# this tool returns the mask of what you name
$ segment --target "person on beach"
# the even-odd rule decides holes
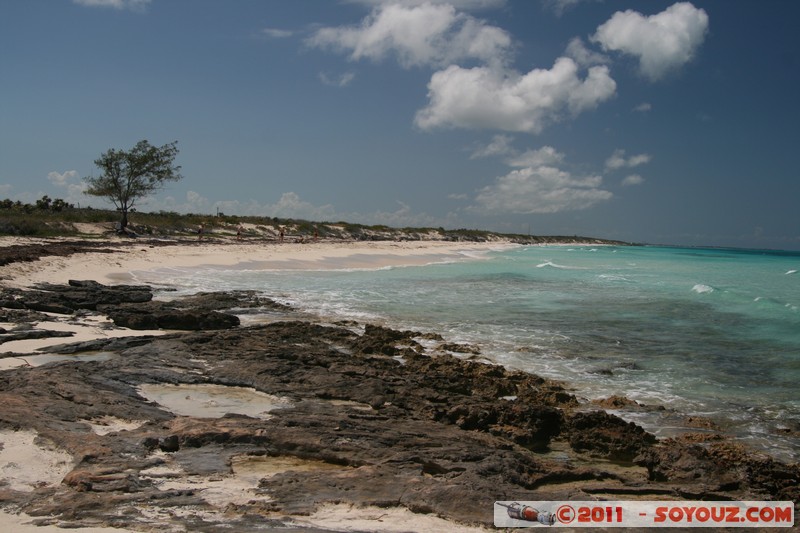
[[[284,239],[284,230],[281,226],[279,234],[279,242],[282,243],[283,243]]]
[[[204,231],[204,225],[205,224],[201,223],[198,228],[198,241],[200,241],[203,239]]]
[[[236,240],[241,240],[243,229],[242,225],[240,225],[237,228]]]

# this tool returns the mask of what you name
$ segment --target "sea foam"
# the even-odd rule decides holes
[[[695,293],[701,294],[710,293],[714,291],[714,288],[710,286],[703,284],[697,284],[693,286],[692,291],[697,292]]]

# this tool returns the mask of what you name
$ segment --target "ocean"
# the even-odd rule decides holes
[[[638,246],[520,246],[419,266],[374,268],[266,269],[251,265],[224,269],[164,270],[137,274],[138,281],[177,288],[180,295],[206,290],[251,289],[331,321],[346,320],[378,323],[397,328],[441,333],[448,341],[478,345],[486,360],[563,381],[575,395],[587,401],[618,394],[659,409],[612,411],[662,437],[701,429],[686,429],[686,416],[713,418],[721,430],[750,446],[784,460],[800,460],[800,253],[733,249]]]

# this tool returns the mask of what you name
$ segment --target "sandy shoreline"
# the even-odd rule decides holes
[[[107,285],[140,284],[138,278],[146,273],[172,269],[185,270],[204,268],[274,270],[376,269],[389,267],[422,265],[478,257],[487,252],[517,246],[509,243],[462,243],[431,241],[401,241],[352,242],[326,241],[301,243],[285,242],[215,240],[202,242],[184,241],[163,246],[145,242],[111,242],[101,250],[62,256],[44,256],[33,262],[16,262],[0,267],[0,286],[23,289],[45,283],[66,284],[71,280],[91,280]],[[135,331],[122,328],[108,328],[109,320],[96,317],[83,317],[79,320],[53,315],[53,322],[46,322],[47,329],[73,333],[68,341],[63,338],[53,338],[11,341],[3,344],[2,351],[23,355],[34,354],[41,348],[69,342],[82,342],[102,338],[135,335],[162,335],[164,330]],[[0,238],[0,247],[15,245],[42,244],[42,239]],[[17,367],[33,359],[0,359],[0,370]],[[10,327],[14,325],[0,323],[0,327]]]
[[[277,269],[373,268],[418,265],[457,259],[515,246],[509,243],[498,242],[480,243],[425,241],[408,241],[346,242],[324,241],[308,243],[288,243],[220,241],[195,242],[186,241],[181,243],[167,246],[155,246],[146,242],[140,244],[127,242],[117,247],[112,242],[108,247],[120,251],[116,253],[89,252],[62,257],[42,257],[39,261],[12,264],[0,267],[0,284],[12,287],[29,287],[38,283],[66,283],[69,279],[92,280],[107,284],[132,283],[133,272],[172,268],[224,267]],[[0,245],[25,244],[38,241],[27,239],[8,238],[0,240]]]

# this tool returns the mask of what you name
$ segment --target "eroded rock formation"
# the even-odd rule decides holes
[[[494,500],[549,500],[602,498],[800,500],[800,468],[746,450],[724,439],[711,442],[661,441],[634,424],[581,403],[560,384],[529,374],[458,357],[452,351],[469,356],[475,348],[443,343],[431,352],[420,344],[421,333],[370,325],[323,325],[294,318],[289,310],[282,322],[212,330],[207,324],[162,336],[108,339],[49,348],[52,353],[104,352],[109,358],[87,362],[61,362],[0,372],[0,431],[34,430],[41,442],[68,452],[75,462],[62,480],[22,491],[0,486],[0,502],[46,520],[76,525],[101,524],[145,530],[154,524],[179,523],[191,531],[262,531],[265,526],[291,527],[295,520],[328,503],[401,508],[444,517],[461,524],[492,525]],[[232,413],[218,418],[176,414],[144,397],[142,384],[193,386],[211,384],[257,391],[281,398],[286,404],[260,417]],[[40,313],[29,303],[47,301],[66,310],[88,309],[114,316],[120,308],[134,314],[154,313],[148,287],[109,288],[83,282],[66,287],[44,286],[35,291],[4,291],[1,305],[12,305],[7,311]],[[272,304],[253,293],[226,293],[170,303],[170,310],[233,316],[228,309],[263,308]],[[270,470],[245,489],[239,483],[227,493],[219,487],[261,467]],[[118,301],[108,302],[110,289],[122,295]]]

